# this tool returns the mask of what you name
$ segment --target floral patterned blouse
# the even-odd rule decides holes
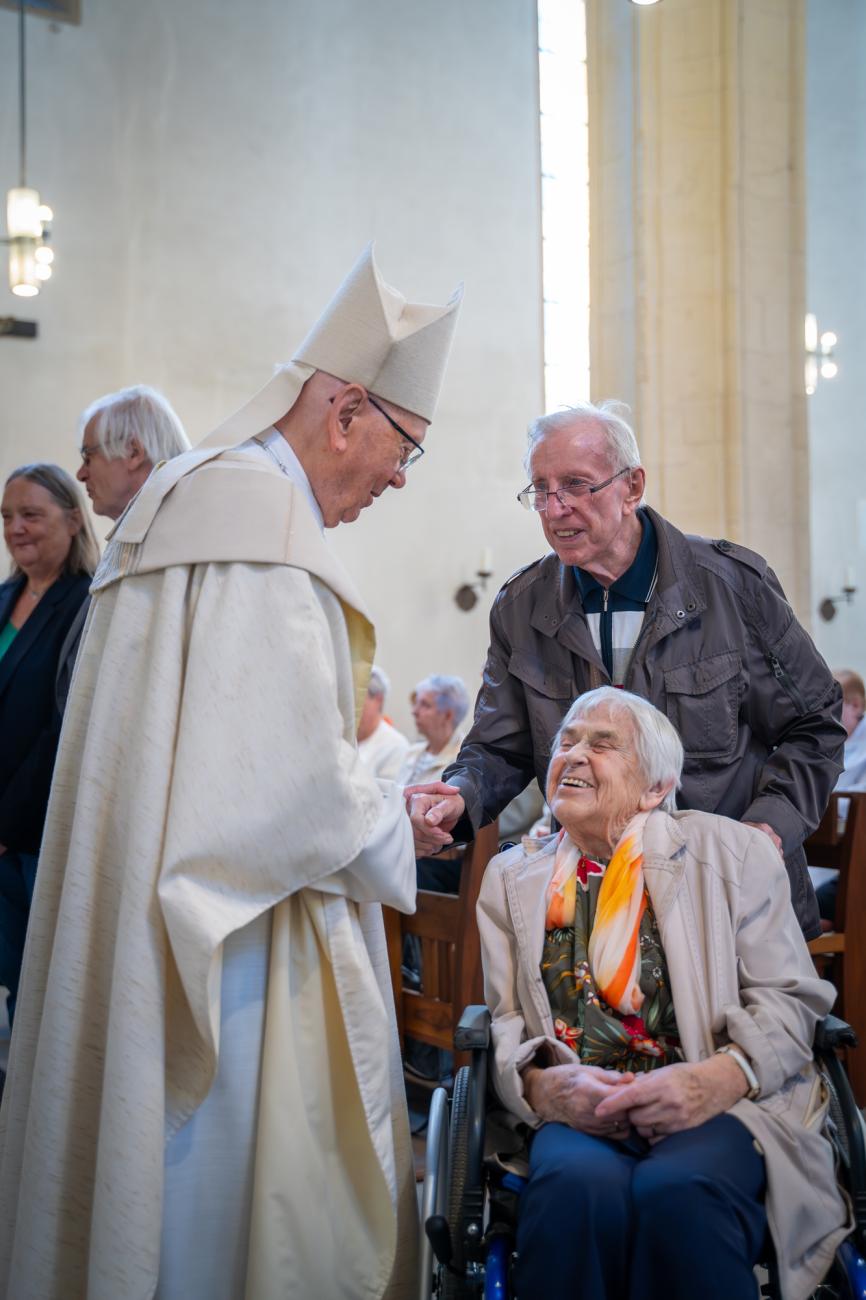
[[[581,858],[579,866],[574,928],[547,930],[541,968],[552,1012],[556,1037],[570,1046],[583,1063],[621,1071],[645,1071],[683,1059],[666,964],[656,921],[649,899],[640,926],[641,971],[639,983],[645,998],[639,1015],[624,1016],[606,1004],[599,996],[588,962],[588,944],[594,920],[598,896],[606,865]]]

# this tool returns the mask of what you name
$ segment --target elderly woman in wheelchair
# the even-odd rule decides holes
[[[834,1002],[834,988],[817,977],[793,910],[782,859],[765,833],[719,816],[674,809],[684,752],[674,728],[651,704],[620,690],[601,688],[576,700],[554,741],[546,796],[562,829],[556,837],[507,850],[488,867],[478,904],[487,1003],[492,1015],[492,1079],[501,1103],[530,1130],[528,1182],[520,1198],[515,1279],[519,1300],[558,1296],[595,1300],[671,1300],[681,1296],[735,1300],[757,1293],[753,1269],[771,1239],[784,1300],[804,1300],[822,1279],[851,1223],[835,1179],[833,1149],[824,1132],[828,1090],[812,1059],[815,1028]]]

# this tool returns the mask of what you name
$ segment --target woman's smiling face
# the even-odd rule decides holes
[[[609,856],[629,819],[637,812],[656,805],[658,801],[648,787],[636,751],[634,724],[627,713],[612,712],[602,705],[584,718],[575,719],[565,727],[552,757],[548,773],[547,798],[554,815],[576,843],[587,852]]]
[[[7,483],[2,499],[2,516],[5,542],[13,559],[27,576],[52,576],[61,571],[65,563],[75,535],[81,528],[81,518],[78,510],[65,510],[45,487],[20,475]]]

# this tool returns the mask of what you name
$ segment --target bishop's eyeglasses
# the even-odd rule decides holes
[[[383,409],[381,405],[368,393],[367,400],[389,423],[415,450],[409,450],[406,446],[402,450],[399,466],[400,471],[404,471],[417,462],[424,455],[424,448]]]
[[[571,508],[583,502],[590,496],[602,490],[623,475],[630,473],[634,467],[629,466],[622,469],[604,481],[596,484],[591,484],[583,480],[567,480],[558,488],[553,491],[529,485],[518,494],[516,499],[525,509],[545,513],[548,508],[548,498],[554,495],[563,508]]]

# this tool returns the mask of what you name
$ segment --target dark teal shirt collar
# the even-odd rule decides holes
[[[635,558],[629,567],[609,588],[610,596],[619,598],[630,607],[647,604],[654,587],[657,573],[658,547],[655,531],[645,509],[639,509],[638,514],[642,529],[641,541]],[[604,590],[600,583],[586,571],[575,566],[573,570],[583,603],[586,608],[588,603],[595,604]]]

